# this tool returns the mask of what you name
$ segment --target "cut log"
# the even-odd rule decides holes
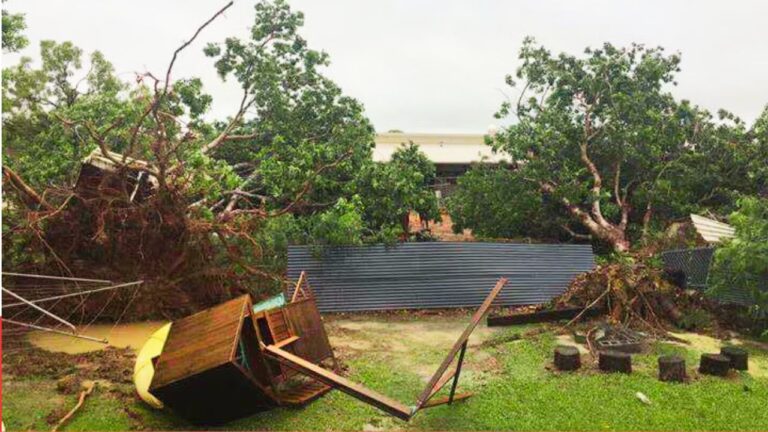
[[[730,346],[722,348],[720,354],[725,356],[729,358],[730,362],[730,368],[737,370],[748,370],[748,354],[746,350],[736,347]]]
[[[685,361],[682,357],[674,355],[660,356],[658,360],[659,374],[659,380],[667,382],[684,382],[686,379],[686,368]]]
[[[571,319],[583,312],[582,318],[596,317],[605,313],[604,309],[598,307],[594,307],[586,310],[583,308],[572,308],[557,310],[547,310],[529,313],[505,315],[492,315],[487,318],[487,326],[505,326],[556,321],[560,320]]]
[[[599,369],[606,372],[613,372],[630,373],[632,372],[631,359],[631,355],[622,352],[614,351],[602,351],[599,355]]]
[[[700,361],[699,372],[710,375],[721,376],[726,376],[730,367],[730,359],[724,355],[718,354],[702,354]]]
[[[571,371],[579,369],[581,365],[580,358],[580,354],[577,347],[561,345],[555,348],[554,353],[554,362],[557,369],[563,371]]]

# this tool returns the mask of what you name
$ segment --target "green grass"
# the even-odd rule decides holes
[[[409,423],[394,419],[338,391],[334,391],[301,409],[278,408],[227,424],[222,429],[247,430],[263,429],[284,430],[359,430],[365,428],[428,430],[701,430],[768,430],[768,378],[754,378],[747,374],[736,374],[730,378],[698,377],[686,384],[661,383],[656,378],[657,355],[674,353],[683,355],[693,376],[700,352],[670,344],[655,344],[649,354],[633,356],[634,373],[630,375],[598,373],[590,364],[578,373],[552,373],[545,367],[550,361],[556,338],[548,333],[512,341],[509,335],[524,332],[526,328],[518,327],[503,330],[492,337],[504,342],[469,351],[467,360],[470,364],[460,383],[460,391],[475,391],[475,396],[467,400],[422,411]],[[405,403],[412,403],[424,385],[424,379],[409,369],[396,366],[408,362],[438,362],[446,350],[421,349],[410,345],[407,353],[376,351],[347,358],[350,378]],[[63,430],[122,430],[130,428],[159,429],[189,429],[193,427],[169,413],[148,409],[131,397],[118,397],[115,391],[97,391],[82,410]],[[26,378],[4,382],[4,420],[9,430],[30,429],[50,430],[46,417],[53,409],[74,406],[74,396],[59,396],[50,381]],[[475,368],[481,358],[497,360],[498,365],[490,371]],[[750,356],[768,364],[768,352],[751,347]],[[642,404],[634,395],[640,391],[651,399],[651,405]]]

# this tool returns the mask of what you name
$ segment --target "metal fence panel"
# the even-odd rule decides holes
[[[661,257],[666,270],[681,271],[686,275],[686,286],[704,291],[709,288],[708,282],[710,269],[713,261],[714,255],[716,249],[711,247],[695,248],[670,250],[662,252]],[[725,303],[752,304],[752,299],[749,293],[742,288],[734,286],[727,291],[719,294],[715,298],[719,301]]]
[[[714,248],[693,248],[689,249],[680,249],[661,252],[661,256],[665,269],[675,271],[682,271],[686,276],[686,286],[701,289],[706,289],[709,271],[714,253]]]
[[[288,277],[296,280],[302,270],[306,270],[309,282],[317,297],[319,309],[324,312],[365,311],[390,309],[475,307],[480,304],[499,277],[507,277],[510,281],[495,302],[500,305],[515,305],[543,303],[562,293],[577,274],[590,270],[595,266],[591,245],[557,244],[532,244],[457,242],[425,242],[421,243],[405,243],[389,247],[383,245],[328,248],[317,258],[307,246],[290,246],[288,252]]]

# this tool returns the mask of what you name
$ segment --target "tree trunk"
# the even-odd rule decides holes
[[[630,251],[630,242],[626,237],[626,233],[622,231],[617,228],[612,228],[610,232],[606,235],[605,240],[613,247],[614,251],[622,253]]]
[[[554,352],[554,363],[557,369],[563,371],[571,371],[579,369],[581,365],[580,358],[580,354],[577,348],[572,346],[566,346],[562,345],[557,347]]]
[[[615,372],[630,373],[632,372],[631,359],[631,355],[622,352],[614,351],[603,351],[599,353],[599,370],[606,372]]]
[[[726,376],[730,368],[730,359],[724,355],[716,354],[701,354],[699,372],[704,374],[720,376]]]
[[[659,374],[659,380],[667,382],[684,382],[686,379],[686,370],[685,361],[682,357],[674,355],[660,356],[658,360]]]
[[[628,220],[628,208],[622,209],[622,224],[613,224],[607,220],[602,216],[598,199],[590,211],[586,211],[574,204],[567,198],[561,198],[561,202],[572,216],[578,220],[594,237],[609,244],[617,252],[623,253],[629,251],[631,246],[626,234],[626,220]],[[555,185],[544,182],[540,184],[541,193],[550,194],[555,193]]]
[[[730,346],[728,347],[723,347],[721,350],[721,355],[728,357],[730,361],[730,367],[736,370],[748,370],[748,352],[741,348]]]
[[[34,210],[41,208],[45,210],[51,210],[54,208],[49,204],[48,204],[42,196],[25,182],[20,176],[11,169],[6,166],[3,166],[3,175],[5,180],[18,192],[20,197],[23,202],[29,209]]]

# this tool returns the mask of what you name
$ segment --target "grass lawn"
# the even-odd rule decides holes
[[[641,430],[683,429],[690,430],[768,430],[768,352],[750,343],[744,344],[750,351],[751,371],[722,378],[698,376],[695,370],[702,347],[663,343],[654,344],[648,354],[633,356],[634,374],[601,374],[589,360],[581,372],[564,374],[551,372],[547,367],[557,339],[551,331],[525,335],[536,327],[520,326],[494,330],[482,325],[473,334],[458,391],[475,391],[475,396],[467,400],[422,411],[409,424],[393,418],[338,391],[334,391],[301,409],[275,409],[227,424],[222,429],[328,430],[395,429],[437,430],[593,430],[598,429]],[[397,317],[390,319],[352,316],[330,318],[327,325],[334,347],[348,369],[346,373],[350,378],[407,404],[412,404],[466,322],[469,316]],[[168,413],[149,409],[132,397],[130,386],[122,384],[106,388],[100,387],[64,430],[189,429],[194,427]],[[59,418],[75,403],[75,395],[60,396],[52,379],[11,377],[3,382],[3,417],[7,429],[50,429],[50,417]],[[656,358],[665,353],[678,353],[686,358],[692,382],[685,384],[662,383],[656,379]],[[642,404],[635,395],[638,391],[650,397],[651,405]],[[720,341],[707,339],[712,346]]]

